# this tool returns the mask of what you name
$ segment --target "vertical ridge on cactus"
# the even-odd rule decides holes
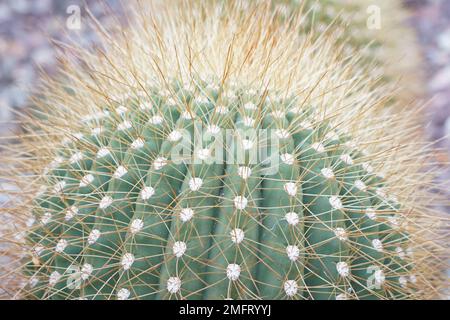
[[[16,296],[35,299],[390,299],[436,297],[440,285],[439,260],[440,246],[431,237],[441,222],[432,208],[440,200],[429,195],[440,186],[432,185],[433,173],[425,170],[431,161],[427,144],[419,138],[417,111],[400,105],[393,92],[364,66],[352,69],[359,57],[346,57],[339,32],[312,38],[308,32],[301,32],[303,13],[299,11],[288,21],[279,18],[268,2],[247,3],[250,14],[243,15],[239,3],[173,1],[168,5],[155,1],[131,6],[130,26],[123,30],[101,31],[102,47],[100,53],[74,45],[63,52],[62,79],[49,80],[37,105],[46,119],[24,118],[28,132],[11,156],[12,177],[23,191],[13,209],[30,222],[24,239],[16,242],[25,253],[20,271],[26,281]]]

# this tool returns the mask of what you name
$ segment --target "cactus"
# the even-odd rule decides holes
[[[222,98],[220,85],[173,86],[167,96],[161,96],[158,89],[149,89],[138,99],[128,99],[116,108],[115,113],[89,123],[87,127],[104,127],[102,131],[83,132],[66,150],[70,150],[64,161],[45,177],[52,188],[37,199],[34,213],[38,222],[29,235],[39,262],[28,271],[39,278],[49,277],[50,293],[47,281],[42,281],[41,297],[72,298],[79,296],[106,298],[116,294],[113,289],[119,288],[118,296],[167,298],[171,296],[198,298],[275,298],[303,296],[302,287],[308,287],[312,298],[328,299],[343,296],[351,286],[358,297],[375,297],[383,295],[358,284],[367,280],[366,268],[379,268],[381,282],[386,269],[390,270],[393,277],[409,276],[410,261],[391,257],[396,250],[407,250],[409,236],[388,222],[399,217],[397,206],[377,191],[385,182],[371,173],[370,167],[352,163],[359,151],[345,145],[347,138],[338,135],[324,122],[313,124],[314,120],[295,108],[299,101],[262,99],[264,95],[237,87]],[[257,141],[265,147],[270,141],[259,137],[244,137],[259,129],[272,129],[279,141],[273,161],[278,166],[265,168],[255,157]],[[73,265],[81,267],[82,277],[88,280],[79,292],[66,285]],[[189,139],[194,135],[196,119],[200,125],[207,124],[199,146]],[[191,151],[180,158],[175,150],[184,141]],[[399,283],[391,290],[393,295],[406,294]],[[225,155],[212,158],[211,149],[224,149]],[[237,141],[227,144],[230,139],[217,136],[226,132]],[[208,137],[216,136],[217,141],[208,143]],[[355,282],[346,280],[351,271]],[[49,268],[44,273],[41,264]]]
[[[391,83],[401,75],[402,81],[402,86],[396,96],[404,101],[403,103],[409,103],[413,97],[423,97],[423,76],[421,72],[421,56],[413,33],[407,25],[409,14],[400,1],[378,0],[374,1],[368,0],[353,1],[331,0],[316,1],[312,0],[301,1],[297,0],[272,0],[274,10],[278,12],[282,18],[288,18],[300,10],[304,20],[304,27],[301,32],[311,32],[312,35],[321,37],[325,33],[335,29],[340,29],[344,31],[339,35],[338,42],[345,46],[345,53],[349,55],[359,52],[362,64],[370,64],[373,60],[377,62],[371,72],[386,79],[386,83]]]
[[[242,15],[235,4],[184,2],[167,4],[135,4],[132,23],[125,32],[102,32],[103,48],[100,53],[77,47],[77,60],[64,51],[62,78],[47,81],[38,111],[45,119],[31,118],[26,126],[30,133],[23,138],[12,165],[16,171],[33,170],[34,174],[15,178],[24,193],[15,210],[28,218],[25,239],[18,243],[29,253],[22,258],[22,271],[27,281],[17,295],[33,299],[396,299],[434,297],[440,277],[433,269],[440,261],[430,258],[440,247],[428,238],[436,223],[427,200],[432,173],[423,178],[423,163],[428,163],[427,149],[410,141],[421,141],[414,129],[418,121],[411,110],[398,114],[394,94],[362,67],[357,78],[350,69],[357,58],[345,60],[336,36],[314,40],[274,16],[269,4],[249,3],[253,15]],[[165,9],[153,9],[146,6],[159,5]],[[300,25],[301,15],[293,23]]]

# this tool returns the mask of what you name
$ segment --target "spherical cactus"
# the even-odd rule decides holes
[[[346,57],[333,35],[315,40],[274,16],[269,2],[249,4],[252,15],[243,15],[236,4],[199,4],[195,1],[166,4],[153,11],[141,3],[134,8],[132,23],[125,31],[108,33],[101,29],[103,48],[99,53],[77,48],[74,60],[66,50],[62,80],[48,81],[39,109],[39,121],[34,117],[26,127],[29,132],[16,150],[27,157],[13,166],[22,173],[16,181],[24,191],[15,209],[30,220],[23,244],[28,253],[22,260],[27,283],[17,295],[28,298],[51,299],[390,299],[432,297],[438,290],[437,259],[429,259],[439,248],[428,235],[435,223],[427,200],[431,176],[421,174],[428,157],[415,130],[417,119],[412,110],[398,114],[394,96],[365,69],[351,70],[355,58]]]

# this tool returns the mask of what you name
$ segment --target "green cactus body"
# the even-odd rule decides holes
[[[406,248],[408,235],[373,217],[375,211],[387,218],[395,216],[399,208],[391,205],[375,191],[383,181],[367,173],[357,159],[352,159],[342,138],[330,135],[328,122],[314,123],[307,107],[300,113],[294,99],[272,100],[250,90],[237,90],[235,95],[200,84],[189,88],[176,84],[169,94],[159,94],[155,89],[144,106],[129,98],[101,121],[104,130],[86,138],[76,139],[67,149],[75,150],[59,166],[46,175],[54,190],[37,199],[36,217],[39,221],[29,234],[28,243],[39,251],[25,269],[26,274],[36,279],[30,295],[37,298],[68,299],[80,298],[93,299],[172,299],[176,298],[197,299],[311,299],[406,297],[409,293],[400,285],[390,288],[385,286],[385,274],[392,276],[389,281],[399,283],[401,275],[409,272],[407,259],[397,257],[400,248]],[[255,158],[256,134],[260,128],[272,133],[277,142],[277,149],[270,148],[265,161]],[[372,266],[379,269],[377,289],[367,288],[370,275],[366,269]],[[179,159],[172,159],[181,150],[189,150]],[[233,139],[220,139],[229,132]],[[200,136],[200,145],[191,139]],[[266,136],[264,144],[271,144]],[[52,212],[51,219],[44,212]]]

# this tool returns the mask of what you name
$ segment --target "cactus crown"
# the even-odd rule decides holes
[[[429,285],[428,260],[414,258],[434,251],[420,241],[425,237],[416,230],[430,227],[421,218],[427,213],[427,183],[421,173],[421,165],[412,158],[425,159],[425,149],[406,141],[415,138],[413,114],[410,122],[390,111],[395,105],[387,89],[363,69],[353,70],[357,58],[346,57],[332,32],[314,41],[294,27],[301,26],[301,15],[293,15],[289,23],[276,18],[269,5],[249,4],[252,15],[243,15],[236,4],[204,5],[194,3],[158,7],[159,17],[146,7],[135,7],[133,25],[122,33],[104,34],[101,54],[79,49],[84,64],[66,57],[64,84],[49,82],[42,107],[47,118],[33,123],[31,139],[25,140],[28,154],[44,162],[29,188],[41,191],[25,203],[31,215],[25,241],[31,255],[23,269],[29,280],[22,293],[28,297],[62,299],[85,298],[150,299],[154,298],[227,299],[331,299],[410,298],[427,294],[417,288]]]

